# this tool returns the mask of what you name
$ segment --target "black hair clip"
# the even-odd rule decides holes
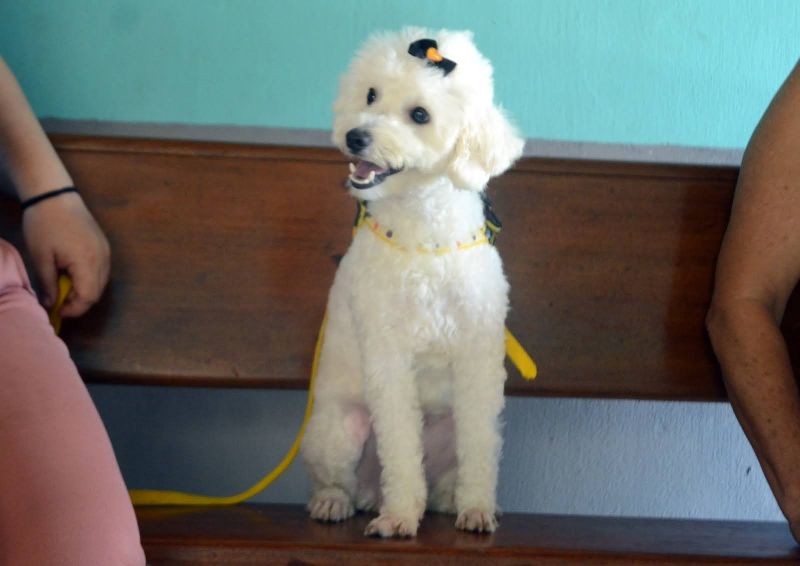
[[[427,61],[427,63],[443,70],[445,76],[452,72],[457,65],[454,61],[444,58],[439,52],[437,42],[431,39],[421,39],[410,44],[408,53],[413,56]]]

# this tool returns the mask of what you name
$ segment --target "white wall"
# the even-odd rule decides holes
[[[505,415],[505,447],[500,476],[499,503],[505,511],[544,513],[726,519],[778,520],[782,518],[750,448],[728,404],[525,398],[509,398]],[[243,490],[257,481],[284,456],[303,417],[305,391],[233,390],[94,385],[90,389],[110,433],[124,475],[130,488],[167,488],[226,495]],[[305,503],[310,484],[299,460],[274,484],[254,501]]]

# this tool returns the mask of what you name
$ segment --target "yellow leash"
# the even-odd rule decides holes
[[[321,348],[323,343],[327,319],[326,311],[317,338],[312,365],[308,397],[304,417],[297,435],[292,445],[280,463],[256,484],[241,493],[229,496],[209,496],[176,491],[156,490],[128,490],[133,504],[143,506],[190,505],[234,505],[245,501],[267,488],[290,466],[298,452],[312,411],[315,385]],[[537,368],[534,362],[514,336],[505,328],[507,354],[524,378],[530,380],[537,376]],[[61,275],[58,282],[58,297],[49,314],[50,321],[57,335],[60,331],[61,325],[60,311],[71,288],[71,282],[68,276]]]
[[[291,464],[299,450],[304,433],[311,414],[313,403],[313,394],[317,371],[320,352],[323,341],[327,317],[326,313],[320,329],[315,348],[307,403],[303,421],[294,442],[280,463],[276,467],[257,483],[250,488],[238,494],[225,497],[206,496],[175,491],[147,490],[128,490],[132,501],[136,505],[231,505],[243,502],[264,490],[278,478]]]
[[[282,460],[276,467],[257,483],[250,488],[238,494],[223,497],[199,495],[176,491],[152,490],[128,490],[133,504],[138,505],[154,506],[159,505],[231,505],[240,503],[252,497],[265,489],[277,479],[291,464],[298,452],[313,406],[313,394],[321,347],[323,343],[327,316],[327,312],[322,323],[315,347],[308,397],[303,421],[294,442]],[[50,321],[57,335],[60,331],[62,318],[60,312],[65,300],[71,289],[71,282],[68,276],[60,275],[58,283],[58,298],[49,313]]]
[[[507,355],[524,379],[529,381],[535,379],[538,373],[538,369],[534,361],[519,342],[513,335],[508,328],[505,328],[506,350]]]
[[[58,283],[57,297],[55,302],[49,312],[49,320],[51,325],[54,329],[56,336],[60,333],[62,318],[60,313],[64,303],[72,287],[70,278],[67,275],[63,274],[59,276]]]

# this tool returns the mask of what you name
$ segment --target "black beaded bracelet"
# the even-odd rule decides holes
[[[78,193],[78,189],[73,186],[69,186],[37,195],[21,202],[21,209],[24,210],[44,200],[66,193]]]

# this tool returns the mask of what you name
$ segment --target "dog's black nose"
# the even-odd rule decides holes
[[[355,128],[348,131],[346,135],[346,144],[348,148],[352,153],[357,154],[359,153],[369,146],[372,140],[370,133],[366,130]]]

